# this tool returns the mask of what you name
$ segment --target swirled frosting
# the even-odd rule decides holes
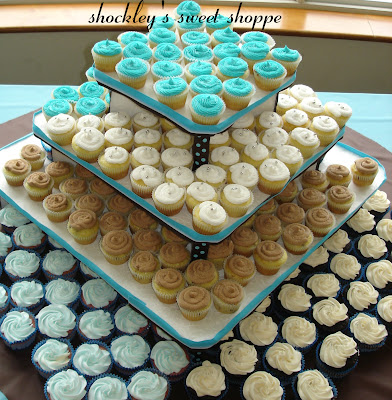
[[[218,204],[214,202],[208,201],[204,201],[198,205],[199,213],[199,217],[206,223],[211,225],[216,226],[223,224],[227,219],[227,214],[223,207]]]
[[[287,94],[281,93],[279,93],[278,96],[278,101],[277,106],[278,106],[284,109],[295,108],[293,107],[297,106],[298,102],[295,98]]]
[[[175,183],[163,183],[154,189],[154,198],[161,203],[166,204],[174,204],[178,202],[184,198],[185,193],[185,189],[176,185]]]
[[[21,157],[26,160],[30,162],[32,161],[36,161],[41,159],[43,154],[45,154],[45,153],[40,146],[33,144],[28,144],[24,146],[23,146],[20,152]]]
[[[282,127],[283,125],[282,117],[278,114],[276,112],[268,111],[263,111],[258,118],[258,122],[262,128],[268,129],[278,127]]]
[[[214,265],[211,261],[200,259],[191,262],[188,266],[186,272],[186,277],[187,281],[191,284],[200,285],[208,283],[217,279],[218,275],[216,269]]]
[[[280,77],[285,76],[287,72],[286,71],[284,67],[279,63],[273,60],[267,60],[269,61],[264,61],[256,63],[253,67],[253,69],[254,73],[259,75],[267,79],[274,79]]]
[[[238,44],[240,40],[240,38],[239,34],[238,34],[228,27],[227,28],[215,30],[212,34],[216,41],[222,43],[233,43]]]
[[[207,45],[210,41],[210,36],[205,32],[193,31],[189,31],[184,33],[181,37],[182,42],[186,45],[190,45],[199,44]]]
[[[250,41],[252,42],[247,42],[242,45],[241,50],[241,54],[246,58],[252,60],[260,60],[266,58],[268,53],[270,49],[267,43],[260,41]]]
[[[122,49],[120,44],[117,42],[107,39],[96,43],[93,47],[93,51],[98,54],[100,55],[107,56],[113,56],[121,53]]]
[[[323,132],[331,132],[338,131],[339,127],[337,123],[333,118],[326,116],[317,116],[313,118],[312,123],[313,128],[314,128]]]
[[[301,84],[297,84],[297,85],[292,86],[289,90],[291,96],[295,97],[298,101],[302,101],[305,97],[317,97],[315,93],[312,88],[306,85]]]
[[[149,72],[150,68],[148,62],[140,58],[125,58],[119,62],[116,66],[116,71],[118,74],[128,76],[133,78],[137,78],[145,76]]]
[[[388,208],[390,206],[390,202],[387,197],[387,194],[383,191],[377,190],[363,205],[362,207],[370,211],[375,211],[381,213],[385,212]]]
[[[206,201],[209,200],[213,200],[216,196],[217,194],[214,188],[210,185],[204,182],[193,182],[187,189],[187,195],[191,196],[196,200],[200,202]]]
[[[22,278],[26,278],[30,276],[35,273],[38,269],[40,264],[40,258],[34,253],[30,253],[26,251],[22,250],[16,250],[11,253],[6,257],[4,267],[6,271],[15,276]]]
[[[94,128],[99,130],[102,132],[104,128],[103,119],[95,115],[92,115],[88,114],[90,115],[85,115],[80,117],[77,121],[77,127],[78,131],[82,130],[84,128]]]
[[[48,174],[44,172],[37,171],[32,173],[25,179],[25,184],[29,185],[30,187],[42,189],[45,188],[51,188],[53,185],[53,179]]]
[[[74,143],[85,150],[89,151],[93,151],[98,149],[104,145],[104,135],[97,129],[90,127],[86,128],[82,128],[82,130],[75,135],[73,139]]]
[[[71,350],[68,344],[54,339],[48,339],[36,350],[33,356],[33,360],[38,364],[40,368],[47,372],[51,372],[59,370],[67,366],[71,359]]]
[[[342,253],[346,245],[350,243],[350,240],[346,231],[340,229],[335,233],[328,239],[323,244],[326,249],[334,253]]]
[[[375,174],[378,170],[378,166],[377,162],[369,157],[363,157],[365,158],[360,158],[355,160],[354,163],[356,170],[360,173],[366,175],[371,175]]]
[[[59,114],[71,114],[72,110],[72,108],[71,103],[64,99],[50,99],[43,107],[43,112],[50,118],[55,116]]]
[[[304,263],[314,268],[320,265],[324,264],[328,262],[329,256],[327,249],[323,246],[319,246],[313,253],[304,260]]]
[[[236,375],[246,375],[253,372],[256,364],[258,360],[257,353],[255,347],[237,339],[234,339],[231,341],[220,344],[220,362],[223,367],[231,374]]]
[[[205,164],[201,166],[195,171],[195,175],[197,179],[197,180],[213,184],[224,183],[224,182],[226,178],[226,171],[222,168],[221,167],[210,164]]]
[[[303,240],[306,234],[306,240],[308,239],[310,232],[307,232],[306,226],[304,229],[302,224],[305,214],[304,210],[300,207],[294,203],[283,203],[278,206],[276,215],[286,226],[285,230],[289,229],[288,234],[284,235],[288,239],[292,242],[296,243],[296,238],[291,235],[295,232],[299,237],[299,240],[301,235]],[[295,223],[294,227],[287,228],[287,225],[291,225]]]
[[[213,64],[209,62],[201,61],[198,60],[188,64],[188,71],[191,75],[196,76],[205,75],[209,75],[213,74],[214,70]]]
[[[153,56],[154,56],[156,60],[167,61],[177,61],[181,59],[182,57],[182,50],[178,48],[175,44],[169,43],[161,43],[156,46],[156,47],[153,52]]]
[[[222,392],[226,389],[225,376],[220,365],[212,363],[208,361],[204,361],[201,366],[194,368],[188,375],[186,379],[186,385],[196,391],[197,397],[209,396],[216,397],[220,396]]]
[[[253,143],[253,144],[257,143],[257,137],[255,133],[249,129],[241,128],[237,128],[239,129],[234,129],[231,134],[233,140],[234,140],[239,143],[243,146]],[[224,82],[226,83],[232,81],[230,80],[226,81]],[[235,79],[239,79],[241,78],[237,78]]]
[[[47,130],[50,134],[55,135],[61,135],[65,133],[74,131],[76,128],[76,122],[74,118],[70,115],[64,114],[59,114],[49,119],[47,126]]]
[[[192,163],[193,159],[191,152],[185,149],[179,149],[174,147],[166,149],[162,152],[161,158],[163,163],[169,168],[181,166],[187,166]]]
[[[298,379],[296,388],[299,395],[302,400],[329,400],[335,398],[335,395],[331,386],[328,380],[320,371],[316,370],[308,370],[298,374]]]
[[[6,256],[12,248],[12,243],[11,238],[7,235],[1,232],[0,233],[0,256]]]
[[[184,79],[177,77],[169,77],[169,79],[163,79],[159,80],[155,83],[154,87],[157,93],[158,94],[162,96],[175,96],[180,94],[187,90],[188,85]]]
[[[282,161],[275,159],[266,159],[261,165],[259,169],[261,176],[270,181],[287,181],[290,177],[290,172],[286,165]]]
[[[168,390],[168,381],[163,377],[153,372],[147,371],[140,371],[133,375],[128,386],[128,391],[132,397],[141,399],[146,400],[164,400]]]
[[[271,149],[274,149],[286,144],[289,136],[285,130],[277,126],[273,127],[267,128],[261,140],[264,145]]]
[[[304,111],[308,113],[315,114],[320,114],[324,112],[324,108],[322,104],[321,100],[315,97],[307,97],[302,100],[300,104],[300,108]]]
[[[378,259],[383,256],[384,256],[387,251],[386,245],[384,240],[375,235],[370,234],[366,234],[361,236],[357,244],[358,249],[363,256],[369,258]]]
[[[121,380],[115,377],[105,376],[98,379],[90,386],[88,396],[88,400],[100,399],[101,400],[128,400],[128,394],[127,389],[125,383]]]
[[[199,94],[192,98],[191,106],[195,113],[200,115],[209,117],[218,115],[222,113],[225,109],[225,104],[221,98],[214,94]]]
[[[217,14],[216,17],[211,20],[206,22],[206,26],[209,28],[217,29],[221,29],[225,28],[229,26],[231,22],[230,23],[230,18],[224,16],[220,14]]]
[[[8,305],[8,292],[4,286],[2,285],[0,285],[0,308],[2,308]]]
[[[293,146],[289,145],[283,145],[278,147],[277,146],[275,154],[277,159],[278,159],[286,164],[294,164],[301,163],[302,165],[303,159],[302,155],[299,149]]]
[[[137,41],[128,44],[123,50],[123,54],[124,58],[130,58],[134,57],[142,59],[148,61],[151,59],[152,55],[152,51],[147,45],[147,44]]]
[[[320,142],[316,133],[309,130],[310,129],[298,127],[293,129],[290,133],[291,138],[299,143],[304,146],[314,147],[318,147],[320,144]]]
[[[248,70],[248,64],[242,59],[234,57],[225,57],[218,62],[218,69],[224,76],[233,77],[231,78],[242,77]]]
[[[44,296],[44,292],[43,287],[41,283],[36,281],[20,281],[13,284],[11,288],[11,297],[14,303],[19,307],[29,307],[38,304]]]
[[[388,260],[383,260],[373,263],[369,264],[366,270],[366,277],[373,286],[378,289],[382,289],[386,287],[392,280],[392,263]]]
[[[283,343],[277,342],[268,349],[265,355],[266,359],[268,363],[271,367],[283,372],[287,375],[291,375],[301,370],[302,362],[302,355],[299,351],[294,349],[293,346],[288,343]]]
[[[115,361],[123,367],[126,368],[136,368],[141,366],[145,363],[149,356],[150,352],[150,348],[146,341],[142,337],[138,335],[124,335],[112,341],[111,346],[111,352]]]
[[[342,254],[338,254],[332,258],[330,266],[332,272],[336,273],[340,277],[346,280],[354,280],[358,275],[361,269],[361,265],[360,264],[355,256],[341,253]]]
[[[232,43],[228,42],[230,43],[220,43],[215,46],[213,50],[214,56],[219,59],[223,59],[227,57],[238,57],[240,53],[240,47],[235,44],[236,43]]]
[[[90,114],[95,115],[100,115],[105,112],[106,108],[106,104],[105,103],[101,98],[83,97],[82,96],[77,102],[75,106],[75,111],[82,116],[85,116]]]
[[[173,128],[175,129],[172,129],[166,133],[166,137],[170,142],[173,146],[177,147],[184,146],[188,145],[192,140],[192,136],[187,133],[177,128]]]
[[[105,307],[107,306],[116,299],[117,295],[116,291],[108,284],[102,278],[98,278],[96,279],[90,280],[83,284],[82,289],[82,296],[85,303],[91,307],[98,308]]]
[[[126,113],[122,112],[110,112],[104,116],[104,123],[112,127],[121,127],[129,123],[130,123],[131,119],[130,115]]]
[[[151,187],[155,187],[162,183],[163,179],[163,174],[157,169],[151,166],[147,165],[142,165],[132,170],[131,177],[132,179],[138,181],[142,181],[146,186]]]
[[[362,311],[368,308],[373,304],[377,304],[379,294],[377,290],[373,286],[370,282],[365,282],[355,281],[350,283],[349,288],[347,292],[347,299],[349,303],[354,309],[358,311]]]
[[[117,194],[113,196],[108,200],[107,205],[109,210],[116,211],[122,214],[127,216],[134,207],[134,205],[132,201],[123,195],[121,194]],[[144,211],[140,209],[140,214],[137,216],[142,217]],[[149,215],[148,217],[148,221],[152,220],[152,219]],[[147,220],[144,215],[144,220]],[[142,219],[141,217],[140,220]]]
[[[90,229],[94,227],[97,223],[97,219],[96,215],[93,211],[86,209],[82,209],[74,212],[70,215],[68,222],[68,226],[73,229],[77,231],[81,231],[84,229]]]
[[[50,377],[46,384],[46,388],[49,395],[52,400],[81,400],[85,397],[86,393],[85,389],[87,385],[86,379],[75,371],[70,369],[60,372]]]
[[[376,229],[377,233],[379,237],[387,242],[392,242],[392,223],[391,219],[383,219],[377,224]]]
[[[270,374],[264,371],[257,371],[249,376],[245,381],[243,388],[243,395],[246,400],[256,400],[260,399],[267,400],[281,400],[284,394],[283,389],[280,384],[279,380]]]
[[[392,295],[389,295],[384,297],[378,302],[377,307],[377,311],[379,315],[383,320],[387,322],[391,322],[392,320]]]
[[[168,179],[179,186],[180,187],[188,187],[193,183],[194,179],[194,175],[192,171],[188,168],[180,166],[179,167],[175,167],[168,170],[167,170],[165,175],[167,180]]]
[[[243,79],[239,78],[232,78],[234,79],[229,79],[224,82],[223,86],[225,90],[229,95],[241,97],[247,96],[252,94],[255,90],[252,84],[249,82]],[[235,129],[232,134],[232,136],[235,131]]]
[[[193,79],[190,84],[190,89],[194,91],[197,94],[218,94],[222,91],[223,85],[219,78],[213,75],[200,75]]]
[[[289,46],[284,46],[284,48],[276,48],[271,51],[272,56],[276,59],[279,60],[289,62],[297,61],[300,56],[299,52],[297,50],[293,50],[288,47]]]
[[[65,85],[55,88],[52,92],[52,97],[55,99],[64,99],[72,102],[76,102],[79,98],[79,94],[78,94],[77,90],[76,90],[70,86],[66,85]]]
[[[103,157],[105,161],[109,164],[120,164],[127,163],[130,158],[130,156],[127,150],[121,147],[113,146],[105,149],[104,152]]]
[[[315,324],[307,320],[307,319],[295,316],[290,316],[284,320],[282,327],[282,335],[285,340],[290,344],[295,347],[304,348],[314,343],[317,337],[316,332],[316,328]]]
[[[171,340],[157,342],[152,349],[150,357],[154,363],[158,370],[168,375],[174,373],[178,373],[189,365],[189,361],[187,356],[185,352],[178,344],[178,343]]]
[[[338,118],[343,117],[350,117],[352,114],[352,109],[349,105],[345,103],[339,102],[330,101],[325,104],[325,108],[334,116]]]
[[[160,78],[177,77],[181,76],[183,72],[182,68],[178,63],[169,61],[159,61],[155,63],[154,63],[152,67],[152,73],[156,75]]]
[[[266,346],[271,344],[275,339],[278,333],[278,328],[272,318],[265,315],[259,312],[255,312],[241,321],[239,325],[239,328],[241,336],[244,340],[248,341],[257,346]]]
[[[72,269],[76,262],[76,260],[70,252],[63,250],[53,250],[48,253],[45,258],[42,264],[43,269],[55,275],[61,275],[66,272]]]
[[[361,208],[360,208],[356,214],[347,221],[347,225],[355,231],[359,233],[367,232],[372,230],[375,225],[374,215],[371,214],[367,209]]]
[[[117,127],[109,129],[105,133],[105,139],[109,142],[114,145],[122,145],[131,142],[133,137],[133,134],[131,130],[125,129],[121,127]]]
[[[54,338],[64,338],[68,337],[69,333],[75,328],[76,323],[76,319],[75,315],[67,306],[60,304],[52,304],[45,307],[38,313],[36,317],[38,322],[39,331],[43,334],[49,337]]]
[[[255,310],[255,312],[257,312],[264,313],[268,308],[271,304],[271,297],[269,294],[260,304]]]
[[[107,89],[106,89],[100,85],[95,81],[88,81],[79,86],[79,91],[81,95],[81,96],[86,97],[99,98],[103,98],[107,91]]]
[[[353,334],[356,339],[361,342],[366,344],[371,345],[377,344],[383,341],[388,334],[386,329],[384,325],[379,323],[376,317],[363,313],[359,313],[356,317],[351,320],[350,325],[350,330]]]
[[[228,184],[222,189],[223,195],[227,201],[233,204],[241,205],[245,203],[252,202],[253,202],[253,198],[252,194],[249,189],[242,185],[238,184]]]
[[[280,291],[278,295],[278,298],[284,308],[293,312],[303,312],[308,310],[311,306],[310,300],[312,296],[307,294],[304,288],[300,286],[292,284],[286,284],[282,286]]]
[[[99,339],[104,338],[110,335],[114,327],[110,313],[103,310],[96,310],[84,313],[81,317],[79,321],[79,329],[83,334],[85,336],[90,339]]]
[[[287,111],[284,115],[287,122],[297,127],[300,127],[307,123],[309,119],[308,116],[304,111],[296,109],[291,109]]]
[[[212,162],[218,162],[226,166],[231,166],[239,162],[239,154],[237,150],[231,147],[227,146],[221,146],[216,148],[210,153],[210,157]]]
[[[30,222],[31,221],[27,218],[21,213],[11,205],[7,204],[5,207],[0,210],[0,223],[8,227],[18,227],[22,225],[24,225]]]
[[[193,44],[184,48],[183,53],[186,60],[191,61],[201,60],[202,61],[211,61],[213,57],[213,53],[211,49],[207,46],[203,44]]]
[[[245,146],[245,147],[243,151],[246,155],[256,161],[261,161],[267,158],[269,154],[268,149],[266,146],[260,143],[250,143]]]
[[[336,297],[340,289],[340,284],[338,280],[334,274],[315,274],[309,278],[306,285],[313,293],[317,297]]]
[[[80,290],[80,285],[76,282],[71,281],[62,279],[56,279],[51,281],[46,285],[45,290],[45,297],[48,302],[52,304],[58,304],[69,305],[75,301],[78,298]]]
[[[128,304],[118,309],[114,317],[115,323],[117,328],[121,331],[128,334],[138,333],[140,330],[148,325],[148,321],[143,315],[132,309]]]
[[[77,348],[74,355],[73,359],[73,363],[76,369],[84,375],[91,376],[96,376],[106,372],[111,364],[111,359],[110,352],[104,347],[96,343],[84,343]]]
[[[338,323],[338,322],[346,320],[348,317],[348,309],[345,304],[340,303],[334,298],[328,298],[320,301],[313,305],[312,314],[313,312],[313,318],[321,325],[331,327]]]
[[[123,46],[125,46],[131,43],[135,42],[139,42],[147,44],[148,40],[146,35],[140,32],[136,31],[127,31],[119,35],[118,40]],[[156,17],[154,24],[158,24],[158,18],[160,17]]]

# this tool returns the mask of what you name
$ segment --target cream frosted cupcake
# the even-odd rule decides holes
[[[255,87],[249,82],[243,79],[239,78],[227,79],[229,80],[224,81],[223,86],[223,99],[226,105],[230,109],[237,110],[241,110],[248,106],[252,98],[255,93]]]
[[[215,188],[221,187],[226,181],[227,174],[225,170],[221,167],[210,164],[205,164],[196,169],[195,174],[196,181],[205,182],[209,184]]]
[[[299,102],[300,102],[306,97],[317,97],[316,93],[314,92],[312,88],[306,85],[301,84],[297,84],[288,89],[288,94],[292,96]]]
[[[320,145],[320,141],[316,133],[313,132],[308,129],[304,128],[295,128],[290,132],[289,143],[294,146],[298,148],[301,152],[304,158],[309,158],[316,152]]]
[[[202,182],[194,182],[187,188],[186,193],[186,207],[191,214],[195,206],[205,201],[211,201],[218,202],[218,194],[214,188],[210,185],[206,183]]]
[[[279,193],[290,178],[290,172],[286,165],[282,162],[276,159],[268,159],[263,162],[259,168],[259,181],[258,186],[260,191],[267,194],[274,194]]]
[[[228,170],[231,166],[239,162],[240,159],[238,151],[231,147],[222,146],[213,150],[210,154],[210,159],[212,164],[220,167],[224,169],[224,170]]]
[[[158,101],[167,106],[175,110],[184,107],[189,90],[187,82],[184,79],[176,77],[170,77],[169,79],[165,79],[155,82],[154,87],[154,91],[157,97]]]
[[[294,97],[284,93],[279,93],[278,97],[278,101],[276,107],[276,111],[279,115],[283,115],[287,111],[290,109],[295,108],[297,107],[298,103],[297,99],[294,98]]]
[[[227,180],[229,184],[239,184],[249,189],[249,190],[253,190],[256,186],[258,182],[258,173],[256,168],[250,164],[246,163],[238,163],[231,166],[227,173]]]
[[[230,134],[234,129],[248,129],[254,131],[255,131],[256,124],[256,120],[254,115],[252,114],[254,113],[248,113],[246,114],[235,121],[228,130]]]
[[[352,111],[351,107],[347,104],[346,103],[330,101],[331,102],[327,102],[324,106],[326,115],[327,115],[333,118],[338,124],[341,129],[346,123],[351,116],[352,115]]]
[[[189,150],[184,149],[180,149],[173,147],[174,148],[169,148],[163,151],[161,157],[162,165],[164,170],[169,169],[175,167],[181,166],[189,168],[193,165],[193,157]]]
[[[209,144],[209,148],[210,152],[216,148],[218,147],[225,146],[230,146],[231,142],[231,138],[229,134],[229,131],[224,131],[224,132],[210,136]]]
[[[142,59],[138,58],[127,58],[120,61],[115,67],[119,80],[126,85],[132,88],[137,89],[144,87],[148,74],[150,70],[150,64],[146,61]]]
[[[92,163],[96,162],[100,153],[104,150],[104,145],[105,141],[104,136],[100,131],[94,128],[85,128],[78,132],[72,139],[72,148],[78,157],[87,162]]]
[[[148,111],[142,111],[137,113],[133,116],[132,123],[132,127],[135,134],[138,130],[140,130],[146,128],[154,129],[158,131],[160,127],[160,123],[158,117],[152,113]]]
[[[160,132],[158,130],[154,129],[147,128],[143,128],[143,129],[137,131],[134,136],[134,144],[135,148],[142,147],[142,146],[151,147],[159,151],[160,152],[161,151],[162,143],[162,136]]]
[[[194,122],[204,125],[214,125],[218,123],[224,112],[226,108],[225,104],[222,99],[218,96],[213,94],[200,94],[195,96],[192,100],[190,109],[192,118]]]
[[[310,120],[325,113],[324,107],[322,104],[321,100],[316,97],[306,97],[299,103],[297,108],[305,112],[308,116]]]
[[[121,147],[114,146],[105,149],[103,153],[98,157],[98,163],[103,173],[111,178],[116,180],[121,179],[128,175],[128,172],[130,164],[130,155],[127,150]]]
[[[228,218],[227,214],[223,207],[218,204],[214,202],[209,201],[205,201],[197,205],[193,210],[193,226],[196,232],[206,235],[212,235],[218,233],[223,229],[227,222]]]
[[[190,150],[193,144],[193,136],[177,128],[174,128],[165,133],[163,138],[163,142],[165,149],[174,147],[177,148],[183,149]]]
[[[168,183],[174,183],[178,185],[180,187],[185,187],[185,188],[192,184],[194,181],[194,173],[188,168],[180,166],[169,169],[165,173],[165,181]]]
[[[131,156],[131,165],[133,169],[139,166],[144,165],[150,165],[156,168],[160,166],[161,161],[161,157],[159,152],[155,149],[151,147],[143,146],[137,148],[132,151]]]
[[[122,54],[122,49],[121,45],[117,42],[106,39],[95,44],[91,51],[94,60],[95,66],[98,70],[106,72],[110,72],[114,71],[116,64],[121,60]]]
[[[76,125],[76,121],[72,116],[65,114],[59,114],[51,118],[46,125],[46,129],[48,133],[50,138],[59,145],[63,146],[71,144],[73,137],[77,130]]]
[[[308,116],[304,111],[296,109],[290,109],[282,116],[283,122],[283,127],[287,132],[291,132],[293,129],[298,128],[309,128],[309,127],[311,123]]]
[[[269,153],[268,149],[264,144],[258,143],[250,143],[245,146],[240,155],[241,161],[250,164],[256,168],[259,168],[263,161],[269,157]]]
[[[152,190],[163,182],[163,174],[157,169],[151,166],[147,165],[142,165],[137,167],[131,172],[130,176],[132,191],[142,198],[148,198],[152,196]]]
[[[283,145],[276,148],[271,155],[273,157],[281,161],[286,165],[290,172],[291,177],[296,173],[303,163],[303,157],[299,149],[293,146],[289,145]]]
[[[336,121],[332,118],[327,116],[320,116],[313,118],[313,119],[309,129],[316,133],[320,141],[321,146],[326,146],[333,142],[340,130],[338,125]]]
[[[110,112],[103,117],[104,125],[106,131],[112,128],[119,128],[130,129],[132,121],[131,122],[131,117],[129,114],[122,112]]]
[[[130,152],[132,148],[133,144],[133,134],[131,130],[127,129],[120,127],[122,128],[112,128],[107,130],[104,135],[105,141],[105,147],[109,147],[116,146],[121,147]]]
[[[155,207],[157,208],[157,210],[165,215],[170,216],[178,214],[181,210],[185,202],[186,193],[184,188],[179,188],[176,184],[172,183],[162,183],[153,190],[152,195]]]
[[[248,129],[236,129],[231,132],[231,147],[235,148],[239,153],[244,149],[246,145],[251,144],[256,144],[257,142],[257,135],[252,131]]]
[[[275,128],[282,128],[283,126],[283,121],[281,116],[275,112],[269,111],[263,111],[256,120],[256,133],[260,134],[264,132],[268,129]]]
[[[93,128],[97,129],[103,133],[104,131],[104,123],[102,118],[95,115],[84,115],[79,118],[76,122],[77,131],[81,131],[84,128]]]
[[[220,201],[222,205],[230,217],[234,217],[238,218],[246,214],[247,211],[252,204],[254,199],[253,194],[249,189],[242,185],[238,184],[228,184],[222,189],[220,196]]]

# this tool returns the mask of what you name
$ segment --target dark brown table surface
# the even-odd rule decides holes
[[[386,344],[381,350],[371,353],[361,353],[358,367],[348,376],[337,383],[340,400],[392,400],[392,339],[388,338]],[[0,390],[7,396],[8,400],[44,400],[43,388],[44,382],[32,365],[30,359],[31,351],[14,352],[10,350],[1,341],[0,346]],[[392,168],[392,154],[382,146],[347,127],[343,142],[377,158],[384,165],[388,176]],[[5,145],[31,132],[32,128],[32,112],[23,116],[0,125],[0,148]],[[186,399],[187,397],[183,388],[183,382],[173,385],[171,399]],[[232,385],[226,399],[240,399],[239,389]],[[388,180],[380,189],[388,193],[388,198],[392,200],[392,182]],[[314,361],[310,357],[306,368],[314,366]]]

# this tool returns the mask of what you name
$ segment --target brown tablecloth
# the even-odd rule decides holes
[[[348,376],[341,381],[337,383],[339,394],[338,398],[342,400],[356,400],[360,399],[383,400],[392,400],[392,394],[392,340],[389,338],[386,344],[381,350],[371,353],[362,353],[358,367]],[[1,341],[0,346],[0,390],[6,395],[9,400],[44,400],[43,389],[44,382],[31,364],[29,351],[13,352],[7,349]],[[347,127],[343,142],[377,158],[384,166],[388,174],[392,169],[392,154],[382,146]],[[31,132],[33,112],[0,125],[0,148],[5,145]],[[183,399],[187,398],[183,388],[183,383],[174,385],[171,397],[173,399]],[[239,389],[233,385],[226,399],[239,399]],[[389,199],[392,199],[392,182],[388,181],[381,187],[388,195]],[[307,367],[311,367],[314,361],[310,359]]]

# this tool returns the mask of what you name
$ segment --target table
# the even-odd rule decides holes
[[[356,124],[356,130],[362,131],[361,126],[366,130],[366,136],[375,138],[380,145],[353,130],[348,127],[343,141],[348,144],[376,157],[384,165],[387,172],[392,171],[392,156],[385,148],[392,149],[386,132],[392,132],[392,95],[384,95],[342,94],[342,97],[336,97],[340,94],[323,93],[319,96],[323,102],[331,99],[340,100],[353,105],[354,110],[369,101],[369,107],[377,106],[370,119],[363,110],[363,117],[353,117],[348,124],[352,127],[352,121],[362,124],[359,128]],[[392,369],[392,339],[388,338],[386,345],[379,352],[361,354],[359,365],[353,372],[337,385],[339,392],[339,400],[369,399],[374,400],[390,400],[392,396],[392,381],[389,376]],[[40,107],[50,95],[53,86],[34,86],[0,85],[0,122],[6,122],[0,125],[0,147],[31,132],[32,112],[13,120],[9,120]],[[14,353],[6,348],[3,343],[0,343],[0,388],[10,400],[44,400],[43,389],[43,382],[31,364],[29,352]],[[171,398],[176,399],[182,399],[186,398],[182,384],[177,384]],[[388,180],[382,188],[392,200],[392,183]],[[239,390],[231,390],[228,399],[239,398]],[[375,130],[369,128],[376,115],[380,117]],[[28,104],[27,98],[35,92],[35,100]],[[349,101],[350,97],[355,103]],[[0,391],[0,400],[2,396]]]

